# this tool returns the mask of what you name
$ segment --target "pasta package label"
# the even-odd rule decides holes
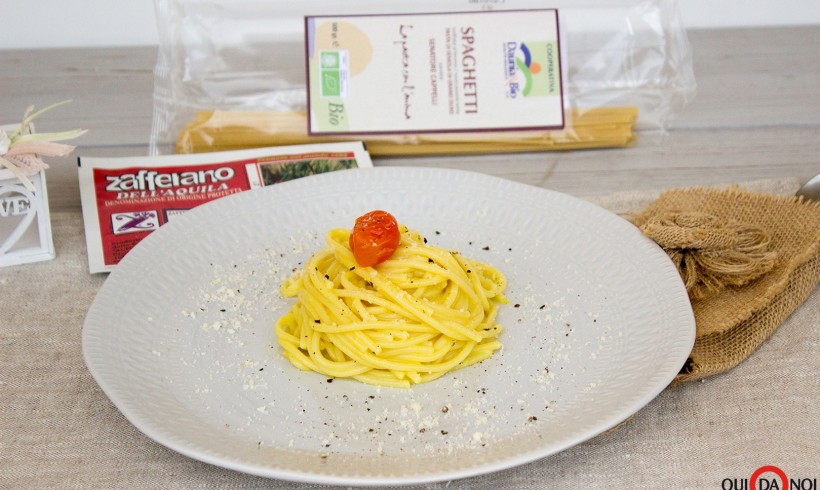
[[[80,157],[79,162],[79,177],[90,273],[111,271],[136,244],[158,228],[196,206],[237,193],[261,188],[308,175],[352,168],[372,167],[371,159],[361,143],[334,143],[319,145],[307,145],[188,155],[170,155],[154,157],[96,158]]]
[[[561,129],[565,126],[558,13],[555,9],[534,10],[394,15],[330,16],[308,16],[305,21],[309,105],[308,132],[312,134],[390,134],[436,132]]]

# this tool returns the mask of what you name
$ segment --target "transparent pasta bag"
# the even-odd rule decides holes
[[[155,73],[154,116],[151,140],[152,153],[187,153],[346,140],[363,140],[373,156],[538,151],[630,146],[640,131],[662,131],[693,97],[696,90],[689,43],[674,0],[421,0],[360,0],[342,3],[334,0],[289,1],[279,0],[156,0],[160,46]],[[548,130],[423,132],[394,134],[319,135],[308,132],[308,92],[306,80],[305,16],[323,15],[402,14],[446,12],[453,13],[494,10],[526,10],[557,8],[559,25],[564,128]]]

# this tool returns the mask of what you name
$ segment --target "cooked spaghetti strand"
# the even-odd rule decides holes
[[[420,234],[402,226],[399,247],[389,259],[374,267],[358,267],[349,245],[350,230],[334,229],[326,234],[327,247],[314,254],[302,269],[286,280],[282,286],[282,295],[298,299],[291,309],[276,322],[275,330],[284,355],[296,367],[334,377],[348,377],[367,383],[385,386],[402,387],[433,380],[450,371],[468,366],[486,359],[502,346],[498,339],[504,329],[496,321],[499,306],[508,302],[503,293],[506,286],[506,277],[493,266],[464,257],[457,253],[426,244]]]

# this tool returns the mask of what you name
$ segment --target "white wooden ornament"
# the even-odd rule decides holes
[[[34,186],[34,191],[30,191],[13,173],[5,169],[0,169],[0,267],[49,260],[55,257],[48,202],[45,172],[42,170],[28,178]],[[0,129],[11,130],[17,126],[0,126]]]

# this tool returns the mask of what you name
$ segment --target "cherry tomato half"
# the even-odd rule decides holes
[[[349,244],[357,264],[363,267],[369,267],[377,265],[388,259],[398,247],[400,240],[400,233],[397,221],[390,213],[379,210],[368,213],[357,218],[349,240]]]

